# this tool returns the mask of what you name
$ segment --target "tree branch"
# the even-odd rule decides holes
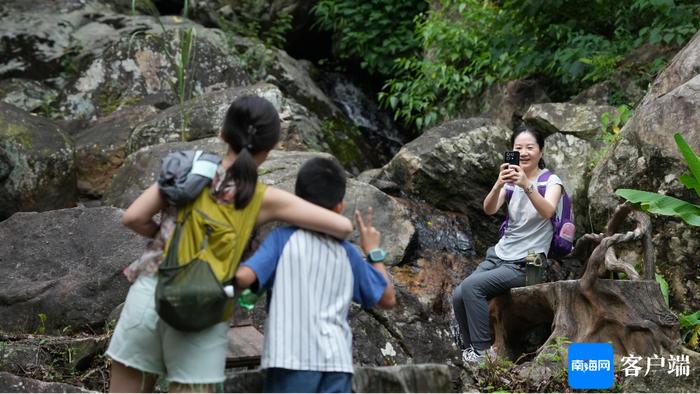
[[[614,251],[609,253],[608,249],[614,245],[619,243],[642,239],[647,233],[650,237],[651,225],[648,215],[636,211],[632,213],[633,218],[637,223],[635,230],[624,233],[615,233],[625,219],[632,211],[632,207],[627,203],[623,203],[617,207],[608,223],[604,237],[593,251],[587,263],[585,271],[581,280],[582,289],[592,289],[596,279],[601,276],[603,276],[608,269],[608,264],[618,267],[627,273],[630,267],[618,266],[619,261],[614,254]],[[653,259],[653,244],[650,252],[647,245],[645,245],[645,269],[647,269],[648,259],[649,254]],[[632,269],[633,274],[637,280],[640,276]],[[653,273],[653,261],[652,261],[651,269]]]

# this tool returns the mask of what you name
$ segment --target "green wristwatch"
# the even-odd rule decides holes
[[[367,260],[371,263],[378,263],[384,261],[386,257],[386,253],[383,249],[379,248],[374,248],[369,252],[367,256]]]

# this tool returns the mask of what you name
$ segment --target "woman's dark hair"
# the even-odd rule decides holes
[[[518,135],[527,132],[534,136],[541,152],[544,148],[545,144],[545,139],[541,132],[537,129],[529,126],[523,123],[521,123],[514,131],[511,137],[511,148],[514,144],[514,142]],[[542,169],[545,168],[545,160],[541,157],[538,163],[538,168]]]
[[[257,96],[243,96],[233,100],[226,113],[222,129],[223,138],[237,155],[235,162],[229,167],[226,173],[226,179],[231,179],[235,182],[236,188],[234,199],[234,206],[238,209],[244,208],[250,201],[254,194],[258,176],[257,165],[252,156],[257,153],[271,150],[276,144],[280,137],[280,120],[276,108],[267,100]]]

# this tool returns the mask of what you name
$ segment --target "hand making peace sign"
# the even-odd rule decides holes
[[[380,233],[372,224],[372,208],[369,206],[364,222],[359,210],[355,210],[354,216],[357,224],[360,237],[360,245],[366,255],[372,250],[379,247],[380,243]]]

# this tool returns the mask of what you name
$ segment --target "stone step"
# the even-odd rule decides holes
[[[263,348],[263,335],[251,324],[243,325],[239,324],[231,327],[228,332],[229,346],[226,363],[226,368],[253,367],[259,366]]]

